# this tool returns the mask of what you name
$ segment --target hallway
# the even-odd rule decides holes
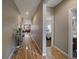
[[[76,6],[76,1],[74,0],[3,0],[3,11],[2,30],[3,28],[2,35],[2,40],[3,48],[2,46],[3,59],[65,59],[77,57],[77,15],[76,17],[77,10],[76,8],[72,10],[71,9],[73,15],[69,15],[69,12],[72,7]],[[71,18],[70,20],[70,16],[72,16]],[[72,28],[73,26],[73,30],[71,30]],[[74,40],[74,36],[75,34],[75,38]],[[70,27],[70,31],[69,29]],[[73,35],[72,34],[73,31]],[[73,38],[71,37],[73,36]],[[73,52],[74,50],[74,54]],[[58,50],[59,49],[61,50]]]

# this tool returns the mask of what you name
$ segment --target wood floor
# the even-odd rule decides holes
[[[32,40],[27,39],[26,38],[23,42],[21,47],[16,49],[14,53],[11,58],[11,59],[68,59],[68,58],[55,48],[47,48],[47,56],[44,58],[43,58],[42,54],[40,54],[38,50],[37,50],[35,45],[30,41]]]
[[[31,40],[31,38],[29,34],[27,39],[27,36],[23,41],[20,47],[21,48],[17,48],[14,53],[12,57],[10,58],[13,59],[42,59],[42,55],[41,54],[37,48],[37,45],[35,45],[35,42]]]
[[[68,59],[68,57],[67,57],[60,52],[60,51],[53,47],[54,48],[48,47],[47,50],[47,59]]]
[[[40,54],[33,52],[29,50],[21,49],[20,49],[16,52],[15,52],[11,59],[42,59],[42,56]]]
[[[42,55],[39,54],[29,50],[23,49],[25,48],[22,48],[17,51],[19,52],[15,52],[15,53],[12,57],[12,59],[43,59]],[[57,49],[53,48],[53,50],[48,49],[47,52],[47,54],[46,59],[69,59],[59,51]]]

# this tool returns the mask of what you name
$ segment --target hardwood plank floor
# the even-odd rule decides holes
[[[28,50],[24,49],[20,49],[15,53],[14,53],[11,59],[42,59],[42,56],[39,54],[35,52]]]
[[[14,53],[11,59],[42,59],[42,55],[40,54],[36,48],[36,47],[33,43],[30,37],[26,38],[25,38],[22,43],[20,47],[21,48],[17,48]]]
[[[39,54],[32,51],[21,48],[22,49],[19,49],[17,53],[15,53],[12,57],[12,59],[43,59],[41,54],[40,56]],[[55,48],[54,47],[52,51],[49,47],[47,50],[47,54],[46,59],[68,59],[68,58]],[[45,59],[45,58],[44,57],[44,59]]]
[[[39,53],[34,45],[31,41],[30,39],[29,41],[29,37],[27,40],[26,38],[23,42],[21,47],[15,50],[15,51],[11,59],[68,59],[68,58],[55,48],[48,47],[46,51],[47,51],[47,56],[43,58],[42,54]]]
[[[60,52],[60,51],[55,48],[47,47],[47,59],[68,59],[68,57],[67,57]]]

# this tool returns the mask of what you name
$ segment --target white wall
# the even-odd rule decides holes
[[[43,39],[42,37],[43,41],[43,56],[46,56],[46,31],[44,30],[46,30],[45,27],[46,14],[46,4],[43,3]]]
[[[30,19],[24,19],[23,24],[30,24],[31,25],[32,24],[32,20]]]

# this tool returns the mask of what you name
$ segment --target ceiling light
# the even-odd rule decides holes
[[[26,11],[26,15],[30,14],[28,13],[30,12]]]
[[[51,25],[48,25],[49,32],[51,32]]]
[[[74,16],[71,18],[76,19],[76,17]]]

